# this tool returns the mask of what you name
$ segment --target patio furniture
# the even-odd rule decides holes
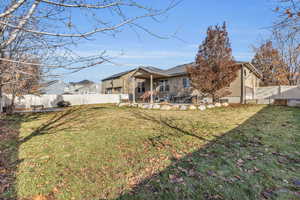
[[[30,106],[32,110],[36,111],[37,110],[43,110],[44,109],[44,105],[32,105]]]

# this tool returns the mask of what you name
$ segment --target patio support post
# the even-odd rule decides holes
[[[153,103],[153,76],[151,73],[150,78],[150,99],[151,97],[150,102],[152,105]]]
[[[135,77],[133,77],[133,82],[132,95],[134,105],[136,102],[135,94],[135,90],[136,86]]]

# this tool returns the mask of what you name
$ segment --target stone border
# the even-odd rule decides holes
[[[155,104],[145,103],[134,103],[136,104],[128,103],[121,103],[116,105],[119,107],[134,107],[143,109],[154,110],[179,110],[183,111],[190,110],[198,110],[203,111],[207,109],[211,109],[217,107],[228,107],[229,105],[228,103],[224,103],[206,104],[208,105],[203,104],[199,105],[189,104],[161,104],[153,103]]]

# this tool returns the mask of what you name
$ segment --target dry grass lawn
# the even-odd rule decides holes
[[[211,109],[206,111],[165,111],[141,110],[134,108],[119,108],[109,105],[89,105],[91,106],[73,107],[62,112],[43,114],[27,114],[2,117],[0,123],[0,199],[143,199],[299,199],[300,172],[300,109],[295,108],[253,105]]]

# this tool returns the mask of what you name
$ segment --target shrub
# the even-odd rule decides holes
[[[68,101],[67,101],[61,100],[63,101],[59,101],[57,104],[58,107],[68,107],[72,104]]]

